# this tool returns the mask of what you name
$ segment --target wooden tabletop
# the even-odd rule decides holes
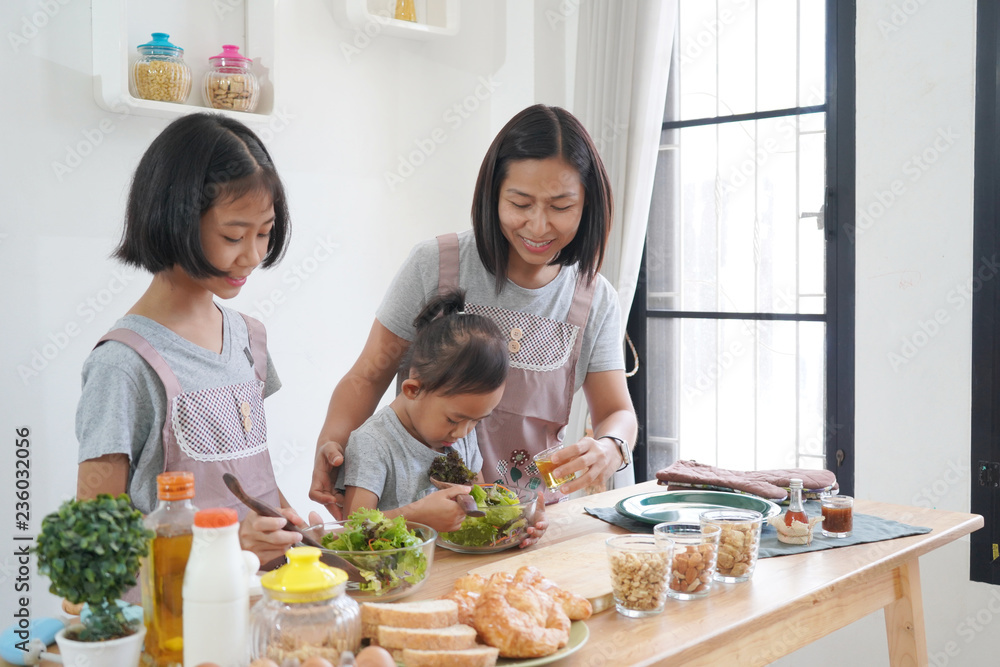
[[[855,511],[933,529],[928,534],[793,555],[761,559],[750,582],[739,584],[715,584],[707,598],[685,601],[668,599],[664,613],[644,619],[625,618],[611,609],[595,615],[586,622],[591,632],[587,645],[558,663],[561,667],[575,665],[597,666],[730,664],[764,665],[885,606],[891,645],[896,640],[890,622],[910,633],[890,655],[912,654],[915,638],[918,663],[921,641],[926,655],[916,558],[983,527],[982,516],[856,500]],[[536,549],[596,531],[627,532],[586,514],[582,507],[610,507],[625,497],[657,489],[655,481],[556,504],[546,509],[550,527]],[[456,578],[486,563],[517,555],[517,549],[493,555],[462,555],[438,548],[430,580],[411,599],[433,598],[448,592]],[[915,601],[906,597],[915,590]]]
[[[933,529],[928,534],[760,560],[751,581],[743,584],[715,584],[707,598],[687,601],[668,599],[664,613],[644,619],[625,618],[612,609],[594,615],[587,623],[591,635],[582,649],[558,662],[559,667],[623,667],[629,665],[765,665],[872,612],[885,608],[892,664],[927,664],[917,562],[918,557],[983,527],[983,518],[977,515],[856,500],[855,511]],[[537,549],[595,532],[626,532],[584,513],[583,507],[610,507],[625,497],[657,489],[655,482],[648,482],[547,507],[549,528],[541,542],[529,549]],[[407,600],[434,598],[451,590],[454,580],[474,568],[522,553],[518,548],[492,555],[465,555],[438,548],[431,575],[424,587]]]

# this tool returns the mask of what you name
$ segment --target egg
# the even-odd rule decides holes
[[[396,667],[396,663],[389,652],[380,647],[374,646],[370,646],[361,650],[356,657],[356,663],[357,667]]]
[[[307,659],[301,663],[301,667],[333,667],[330,662],[323,658],[318,656],[314,656]]]

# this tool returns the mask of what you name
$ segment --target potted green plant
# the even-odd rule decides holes
[[[57,634],[56,639],[65,665],[136,665],[140,655],[145,629],[141,624],[133,625],[126,618],[118,602],[121,595],[136,584],[141,558],[148,554],[149,540],[155,535],[144,526],[142,514],[132,506],[127,495],[113,496],[101,493],[95,500],[67,500],[57,510],[44,518],[35,549],[39,572],[51,580],[50,591],[74,604],[87,603],[90,612],[81,625],[70,626]]]

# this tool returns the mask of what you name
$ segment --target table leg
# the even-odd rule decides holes
[[[884,608],[890,663],[894,667],[924,666],[928,664],[927,646],[924,621],[918,559],[914,559],[899,566],[896,571],[898,592],[897,600]]]

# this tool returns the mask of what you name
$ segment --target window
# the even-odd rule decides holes
[[[797,467],[834,469],[845,493],[853,492],[853,162],[853,3],[815,0],[736,0],[712,2],[681,0],[643,266],[628,328],[643,361],[630,386],[640,420],[636,478],[648,478],[680,457],[738,470]]]

